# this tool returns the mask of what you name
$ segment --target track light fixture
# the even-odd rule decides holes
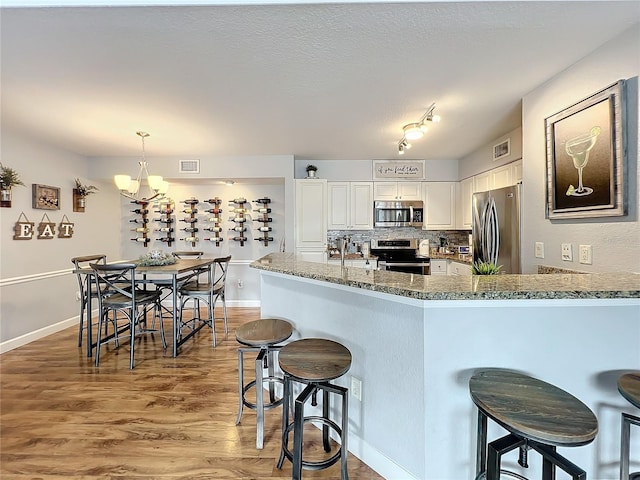
[[[405,151],[411,148],[410,140],[417,140],[423,137],[428,130],[427,126],[427,122],[436,123],[440,122],[440,116],[434,115],[435,103],[432,103],[425,113],[418,122],[409,123],[403,127],[403,136],[398,143],[398,154],[403,155]]]

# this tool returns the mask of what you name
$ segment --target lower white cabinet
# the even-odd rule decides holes
[[[447,275],[447,259],[430,259],[430,271],[431,275]]]
[[[327,253],[326,248],[321,249],[307,248],[296,248],[296,254],[304,261],[314,262],[319,263],[326,263],[327,259]]]
[[[472,276],[472,270],[471,265],[450,260],[448,260],[448,265],[447,271],[448,275],[465,276]]]

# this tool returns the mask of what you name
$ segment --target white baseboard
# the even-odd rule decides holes
[[[380,475],[387,480],[419,480],[415,476],[357,436],[350,433],[348,440],[348,450],[355,456]]]
[[[40,329],[0,343],[0,354],[4,353],[32,342],[75,325],[78,325],[79,317],[77,316],[62,321],[55,324],[44,327]]]

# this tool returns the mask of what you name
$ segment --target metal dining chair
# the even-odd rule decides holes
[[[181,329],[185,327],[192,331],[196,329],[196,325],[200,322],[208,323],[212,330],[212,344],[214,348],[217,344],[215,321],[215,304],[218,298],[222,299],[224,307],[224,317],[225,337],[228,333],[226,310],[226,305],[224,302],[224,289],[226,278],[227,267],[230,261],[231,256],[214,259],[212,265],[205,271],[198,272],[193,279],[184,284],[179,288],[180,308],[179,316]],[[192,310],[192,318],[187,321],[184,317],[184,311],[188,301],[193,301]],[[202,319],[200,311],[200,302],[202,299],[207,305],[207,319]]]
[[[78,341],[78,347],[82,347],[83,337],[83,331],[85,328],[85,316],[87,325],[91,320],[92,311],[88,311],[89,297],[98,299],[98,292],[92,280],[92,271],[90,267],[90,263],[106,264],[106,254],[96,254],[94,255],[79,256],[71,259],[78,282],[80,307]],[[92,346],[88,345],[88,354],[90,357]],[[88,339],[89,344],[92,341]]]
[[[147,327],[147,313],[150,307],[153,307],[153,320],[158,319],[163,348],[167,349],[167,345],[160,308],[161,290],[140,290],[135,284],[135,273],[136,265],[132,263],[111,264],[107,265],[92,262],[91,266],[98,286],[99,316],[95,361],[95,367],[99,365],[101,346],[115,340],[117,348],[120,335],[128,332],[130,339],[130,369],[134,369],[134,356],[135,338],[137,334],[158,331]],[[103,337],[103,328],[109,324],[108,313],[113,313],[113,332]],[[127,322],[125,325],[119,325],[118,311],[122,313]]]

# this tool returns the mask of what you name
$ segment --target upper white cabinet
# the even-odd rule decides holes
[[[311,257],[325,255],[327,246],[327,181],[323,179],[315,179],[309,180],[301,179],[296,181],[295,217],[296,221],[295,231],[296,237],[296,251],[300,253],[304,252]]]
[[[491,190],[491,176],[490,172],[485,172],[480,174],[473,176],[473,193],[486,191]]]
[[[422,200],[422,193],[421,188],[422,182],[410,182],[405,181],[401,182],[374,182],[374,200]]]
[[[512,174],[513,170],[510,163],[497,168],[493,169],[489,172],[490,176],[490,185],[491,189],[496,189],[508,186],[513,185]]]
[[[456,182],[423,182],[424,218],[423,229],[428,230],[450,230],[456,228]]]
[[[458,194],[456,206],[457,215],[456,216],[458,228],[463,229],[472,229],[472,201],[474,181],[473,177],[469,177],[469,178],[462,180],[459,184]]]
[[[373,182],[327,182],[328,194],[328,229],[333,230],[364,230],[373,228]]]

